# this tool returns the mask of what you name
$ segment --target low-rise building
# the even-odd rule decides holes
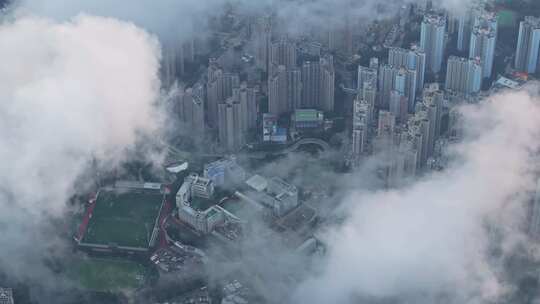
[[[296,187],[277,177],[275,177],[268,179],[258,175],[254,175],[245,182],[250,188],[243,193],[237,191],[235,194],[241,199],[270,210],[272,214],[277,217],[281,217],[298,205],[298,191]]]
[[[294,129],[298,131],[318,129],[322,127],[324,123],[324,116],[323,112],[313,109],[296,109],[292,115],[291,119]]]
[[[276,115],[264,113],[263,116],[263,125],[262,123],[263,131],[263,142],[285,143],[287,140],[287,129],[278,126],[278,118]]]
[[[210,179],[214,185],[219,187],[224,186],[228,184],[238,184],[244,182],[246,178],[246,174],[244,169],[240,166],[238,164],[234,156],[230,156],[219,160],[205,165],[204,168],[204,177]]]

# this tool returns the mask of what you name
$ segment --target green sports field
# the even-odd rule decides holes
[[[94,291],[115,291],[123,289],[135,289],[142,285],[146,270],[145,267],[137,263],[125,260],[111,259],[106,259],[88,258],[75,261],[69,269],[67,275],[76,282],[83,288]]]
[[[89,221],[87,230],[82,240],[82,243],[98,244],[103,245],[114,245],[120,247],[130,247],[145,248],[149,246],[150,238],[163,201],[163,196],[158,192],[154,192],[139,190],[131,190],[127,192],[121,192],[110,190],[101,190],[98,195],[92,215]]]

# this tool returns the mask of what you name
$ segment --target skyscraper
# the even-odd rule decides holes
[[[307,61],[303,64],[301,72],[302,82],[302,98],[301,107],[306,108],[315,108],[327,111],[332,111],[334,107],[334,90],[335,74],[332,56],[325,56],[320,58],[318,62],[311,62]]]
[[[457,49],[460,51],[464,51],[468,49],[470,40],[472,26],[472,22],[473,16],[472,18],[473,9],[466,9],[466,11],[458,16],[458,26]]]
[[[491,27],[480,26],[476,26],[473,30],[471,36],[469,56],[472,59],[479,58],[482,66],[482,78],[490,78],[492,74],[493,65],[495,52],[496,40],[496,31]]]
[[[178,99],[178,114],[182,123],[186,125],[193,134],[199,136],[205,132],[204,101],[205,88],[199,81],[191,88],[189,88],[182,92]]]
[[[176,81],[178,76],[182,73],[184,66],[183,58],[181,52],[181,47],[175,44],[165,44],[162,49],[162,59],[161,66],[162,82],[164,86],[171,86]]]
[[[245,131],[244,124],[246,120],[246,113],[244,112],[241,104],[230,97],[227,101],[218,105],[219,139],[220,144],[228,151],[236,151],[242,147],[245,142]]]
[[[534,200],[532,208],[532,215],[529,230],[531,237],[538,239],[540,238],[540,180],[538,180],[534,197]]]
[[[407,126],[408,135],[413,148],[418,152],[418,157],[416,162],[417,166],[417,169],[422,169],[426,165],[428,157],[428,146],[430,141],[429,134],[429,125],[428,114],[423,108],[422,110],[418,111],[414,115],[410,117]]]
[[[313,62],[307,61],[303,63],[301,72],[302,76],[302,101],[301,106],[304,108],[316,108],[320,103],[321,96],[320,93],[321,73],[320,64],[319,62]]]
[[[391,65],[381,65],[379,73],[380,106],[383,108],[388,108],[390,99],[390,92],[393,90],[397,91],[408,99],[408,111],[413,112],[416,95],[416,71],[407,69],[404,67],[398,68]]]
[[[371,117],[373,117],[374,111],[376,105],[376,101],[377,93],[376,87],[373,83],[367,82],[364,85],[363,89],[359,94],[363,100],[367,102],[369,104],[371,111]]]
[[[392,65],[396,67],[405,67],[410,70],[416,70],[416,86],[418,91],[421,91],[423,87],[425,74],[425,64],[426,56],[425,52],[418,47],[414,45],[410,50],[394,47],[389,49],[388,64]]]
[[[370,104],[366,101],[362,99],[358,96],[354,101],[353,108],[353,125],[352,134],[352,153],[356,158],[367,151],[367,146],[369,139],[369,126],[371,122],[372,117],[371,116],[372,110]]]
[[[537,71],[540,42],[540,17],[527,16],[524,21],[520,22],[520,26],[515,60],[515,68],[520,71],[530,73],[534,73]]]
[[[272,76],[268,79],[269,113],[276,115],[280,115],[301,107],[301,95],[302,91],[301,74],[300,70],[296,69],[291,70],[287,70],[285,66],[279,65]]]
[[[358,68],[357,87],[358,91],[361,92],[365,83],[368,82],[372,84],[372,86],[376,87],[377,85],[378,70],[378,66],[375,68],[359,66]]]
[[[239,88],[233,89],[233,100],[241,104],[243,111],[246,111],[245,116],[243,113],[243,118],[245,119],[243,127],[247,130],[251,129],[256,128],[257,124],[258,112],[259,111],[257,102],[259,91],[259,87],[248,87],[247,83],[242,83]]]
[[[252,34],[252,38],[254,46],[255,52],[255,63],[257,67],[268,72],[269,56],[272,32],[271,17],[265,16],[257,19],[254,26],[254,30]]]
[[[422,108],[427,112],[427,118],[429,122],[428,140],[427,147],[427,158],[432,157],[434,152],[435,142],[440,136],[442,119],[444,102],[444,93],[439,89],[439,85],[436,83],[428,85],[424,92],[422,102]]]
[[[292,69],[296,68],[297,57],[296,44],[292,41],[285,38],[282,38],[277,41],[272,43],[270,47],[270,66],[276,67],[282,65],[286,67],[286,69]]]
[[[208,81],[207,86],[208,118],[208,121],[211,126],[217,126],[218,117],[218,104],[223,102],[232,95],[233,88],[238,87],[240,82],[238,74],[224,73],[212,59],[208,68],[207,77]]]
[[[412,138],[407,134],[401,134],[400,142],[395,155],[395,159],[391,162],[388,174],[388,186],[393,187],[400,185],[403,181],[416,175],[418,164],[418,151],[415,145],[414,137]]]
[[[477,93],[481,89],[482,71],[479,60],[473,59],[468,59],[454,56],[450,56],[448,60],[447,72],[445,86],[446,89],[466,95]]]
[[[320,83],[320,103],[318,106],[319,109],[326,111],[333,111],[334,109],[335,78],[335,73],[332,56],[328,56],[320,58],[320,70],[321,74]]]
[[[371,68],[377,70],[378,70],[379,66],[379,59],[377,57],[374,57],[370,58],[369,64],[369,68]]]
[[[398,91],[394,90],[392,90],[390,94],[389,105],[389,109],[392,114],[396,117],[397,121],[401,122],[405,122],[407,117],[408,109],[408,104],[407,99],[403,94]]]
[[[426,69],[434,73],[439,73],[441,69],[443,59],[445,44],[445,35],[446,21],[444,17],[434,14],[425,15],[421,25],[421,32],[420,47],[424,50],[426,57]]]
[[[391,136],[394,132],[395,127],[396,123],[395,121],[395,117],[391,112],[387,111],[379,111],[378,117],[378,121],[377,136],[381,137],[382,136],[389,135]]]

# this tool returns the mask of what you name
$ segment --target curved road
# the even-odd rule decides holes
[[[330,148],[329,144],[323,140],[315,138],[305,138],[298,141],[284,149],[277,151],[268,151],[248,152],[244,154],[251,158],[263,158],[269,155],[276,155],[285,154],[296,151],[300,147],[307,144],[311,144],[318,145],[323,151],[331,149]]]
[[[287,153],[292,152],[298,149],[300,146],[308,144],[312,144],[317,145],[321,147],[323,151],[331,149],[328,143],[320,139],[314,138],[306,138],[298,141],[294,144],[282,151],[281,153]]]
[[[259,151],[253,152],[245,151],[238,154],[243,154],[251,158],[264,158],[269,155],[276,155],[285,154],[296,151],[299,148],[304,145],[311,144],[319,146],[323,151],[330,149],[330,145],[325,141],[317,138],[304,138],[297,141],[293,144],[281,150],[275,151]],[[187,159],[191,153],[182,151],[170,145],[166,145],[169,153],[179,158],[183,159]],[[216,157],[222,157],[226,155],[214,154],[199,154],[199,156]]]

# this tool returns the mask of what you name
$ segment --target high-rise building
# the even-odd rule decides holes
[[[173,44],[168,44],[163,46],[162,51],[162,60],[161,67],[162,81],[163,85],[167,86],[171,86],[176,81],[178,76],[181,74],[184,67],[183,57],[181,56],[180,47]]]
[[[244,124],[246,120],[246,114],[243,110],[242,105],[230,98],[224,103],[220,103],[218,106],[218,118],[219,126],[218,130],[219,134],[219,141],[224,148],[228,151],[236,151],[244,145],[245,141],[245,131]]]
[[[479,60],[463,58],[461,57],[451,56],[448,60],[447,72],[445,85],[445,89],[467,95],[473,94],[480,91],[482,78],[482,69]]]
[[[457,42],[457,49],[460,51],[464,51],[468,49],[468,45],[470,40],[470,30],[472,26],[471,22],[471,18],[472,10],[466,10],[466,12],[458,16],[457,19],[458,24],[457,29],[458,33]]]
[[[205,178],[212,180],[214,185],[220,187],[224,187],[232,185],[236,185],[242,183],[246,180],[246,173],[244,169],[237,163],[235,156],[230,156],[204,165],[203,173]]]
[[[320,70],[321,74],[320,87],[320,94],[321,98],[318,108],[325,111],[333,111],[334,109],[335,78],[335,72],[333,62],[333,58],[330,56],[320,58]]]
[[[198,82],[191,88],[189,88],[180,93],[178,100],[178,112],[181,122],[185,124],[189,129],[190,131],[199,136],[205,133],[205,113],[204,109],[205,91],[204,85]]]
[[[426,56],[425,52],[418,47],[414,45],[410,50],[394,47],[389,49],[388,64],[392,65],[396,67],[404,67],[410,70],[415,70],[417,78],[416,81],[416,86],[418,91],[421,91],[423,87],[425,75],[425,64]]]
[[[532,215],[529,228],[529,233],[533,238],[540,239],[540,180],[538,180],[537,183],[532,209]]]
[[[377,68],[366,67],[360,66],[358,68],[358,75],[357,86],[358,92],[361,92],[363,88],[365,83],[368,82],[372,84],[372,86],[376,87],[377,85],[378,69],[378,62],[377,64]]]
[[[457,49],[460,51],[464,51],[468,50],[470,41],[471,33],[477,9],[474,5],[472,5],[464,9],[462,13],[458,15],[457,19],[458,25]]]
[[[524,21],[520,22],[520,26],[515,60],[515,68],[520,71],[529,73],[533,73],[537,72],[540,43],[540,17],[527,16]]]
[[[395,157],[391,163],[388,172],[388,186],[393,187],[397,186],[404,182],[407,179],[415,176],[417,171],[418,163],[418,151],[415,145],[415,139],[410,137],[408,134],[401,134],[401,137],[399,145],[397,149],[397,153],[395,153]]]
[[[379,72],[380,107],[388,109],[390,98],[390,94],[392,90],[398,91],[401,94],[407,98],[408,107],[408,111],[413,112],[416,96],[416,70],[410,70],[403,67],[395,67],[391,65],[382,65]]]
[[[356,159],[361,155],[367,152],[367,147],[369,139],[369,128],[371,124],[373,110],[371,105],[365,100],[358,96],[354,101],[353,108],[353,113],[352,140],[352,152]]]
[[[369,68],[373,69],[378,70],[379,66],[379,59],[377,57],[373,57],[371,58],[370,59],[369,64]]]
[[[259,91],[259,87],[248,87],[247,83],[242,83],[239,88],[233,89],[233,100],[241,104],[242,109],[246,114],[242,116],[246,120],[243,122],[245,130],[254,129],[257,125],[258,111],[259,111],[257,102]]]
[[[345,11],[346,14],[343,18],[344,22],[340,25],[336,25],[335,22],[329,20],[327,24],[329,29],[326,32],[326,44],[329,50],[339,53],[346,56],[350,56],[353,51],[353,31],[351,19],[349,12]]]
[[[529,230],[530,235],[535,238],[538,239],[540,238],[540,180],[538,180],[537,183],[535,191],[533,204],[532,209],[532,215]]]
[[[492,72],[494,59],[496,42],[496,31],[492,27],[476,26],[473,30],[471,36],[469,55],[471,59],[479,58],[482,66],[482,78],[489,78],[492,76]]]
[[[367,82],[369,83],[365,83],[363,89],[359,94],[364,101],[366,101],[369,105],[371,109],[371,117],[373,117],[374,111],[376,104],[376,99],[377,95],[376,84],[374,85],[373,83]]]
[[[388,107],[388,101],[390,96],[390,92],[393,90],[395,81],[395,76],[397,69],[390,65],[384,64],[380,67],[378,76],[378,80],[379,96],[378,108],[382,108],[384,109]]]
[[[442,119],[444,103],[444,93],[439,89],[439,85],[437,83],[433,83],[426,87],[426,89],[424,92],[422,100],[422,106],[423,110],[427,112],[427,118],[429,122],[428,138],[427,149],[427,158],[432,157],[434,153],[435,141],[440,137]]]
[[[424,50],[426,57],[426,70],[436,73],[440,72],[442,65],[445,47],[445,37],[446,19],[442,16],[434,14],[425,15],[421,25],[421,32],[420,47]]]
[[[396,121],[395,117],[391,112],[387,111],[379,111],[378,117],[378,121],[377,136],[393,135],[396,123]]]
[[[389,105],[389,111],[395,116],[397,121],[401,122],[405,122],[407,118],[408,108],[408,103],[407,99],[401,92],[394,90],[392,90],[390,94]]]
[[[265,16],[257,19],[255,23],[254,30],[252,36],[255,52],[255,62],[256,66],[264,71],[268,71],[269,57],[272,33],[271,18],[267,16]]]
[[[218,117],[218,104],[225,102],[227,98],[232,97],[233,88],[239,87],[240,82],[238,74],[226,73],[221,69],[220,69],[215,62],[211,59],[207,74],[207,91],[208,113],[208,121],[211,126],[217,126]]]
[[[320,87],[321,79],[320,62],[315,62],[307,61],[302,64],[302,102],[301,104],[303,108],[316,108],[320,103],[321,96],[320,95]]]
[[[407,127],[409,137],[413,147],[418,152],[417,165],[417,169],[422,169],[426,165],[428,157],[428,146],[430,141],[429,134],[429,124],[428,115],[426,111],[422,109],[421,111],[417,111],[414,115],[410,117]]]
[[[286,67],[286,69],[292,69],[296,68],[297,57],[296,44],[292,41],[285,38],[281,38],[281,39],[277,41],[272,43],[270,47],[270,62],[271,66],[275,66],[276,67],[282,65]]]
[[[333,58],[330,56],[320,57],[319,62],[304,62],[301,72],[302,81],[302,98],[301,107],[306,108],[315,108],[327,111],[332,111],[334,107],[334,91],[335,73],[333,63]]]
[[[269,77],[268,84],[269,108],[269,113],[276,115],[280,115],[301,107],[301,95],[302,91],[301,74],[300,70],[296,69],[291,70],[287,70],[285,66],[281,65],[274,72],[273,76]]]

